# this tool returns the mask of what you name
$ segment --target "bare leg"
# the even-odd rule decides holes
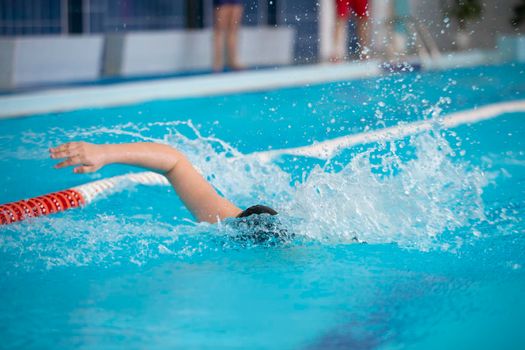
[[[359,47],[359,55],[360,59],[369,59],[369,33],[368,29],[369,25],[369,20],[367,16],[357,16],[356,19],[357,29],[356,27],[358,37]]]
[[[346,54],[345,49],[344,38],[343,38],[345,31],[345,27],[347,24],[347,18],[337,16],[334,33],[334,40],[333,53],[331,59],[332,62],[339,62],[345,59]]]
[[[239,64],[238,57],[238,34],[239,28],[241,24],[243,11],[243,5],[232,5],[230,10],[231,15],[229,19],[228,27],[227,32],[227,37],[228,61],[228,65],[234,70],[244,68]]]
[[[224,38],[226,31],[228,22],[229,12],[229,6],[220,6],[215,9],[215,14],[214,35],[213,33],[214,41],[214,54],[213,69],[216,73],[222,71],[224,64]]]

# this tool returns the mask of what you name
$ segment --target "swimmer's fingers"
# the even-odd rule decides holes
[[[73,142],[69,143],[63,144],[55,148],[51,148],[49,149],[51,157],[52,158],[64,158],[69,157],[75,154],[80,149],[82,144],[79,142]]]
[[[50,151],[53,152],[58,152],[71,150],[75,149],[79,147],[84,143],[82,142],[68,142],[70,143],[65,143],[54,148],[50,148]]]
[[[54,152],[51,152],[50,156],[54,159],[62,158],[66,158],[74,155],[73,151],[58,151]]]
[[[50,148],[50,155],[52,159],[65,158],[65,160],[55,165],[55,168],[63,168],[69,166],[77,166],[73,172],[78,173],[93,172],[105,165],[105,155],[102,146],[85,142],[71,142],[59,146],[55,148]]]
[[[60,169],[58,168],[63,168],[69,166],[80,164],[82,164],[82,161],[80,156],[76,155],[66,159],[66,160],[59,163],[55,165],[55,168]]]

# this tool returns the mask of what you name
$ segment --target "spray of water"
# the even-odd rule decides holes
[[[221,193],[242,207],[261,203],[272,206],[279,211],[283,224],[298,237],[323,244],[340,244],[360,242],[375,243],[395,243],[400,246],[425,250],[444,246],[439,238],[441,234],[464,229],[484,220],[482,193],[489,180],[482,170],[465,162],[451,146],[440,130],[413,136],[401,142],[412,150],[410,157],[403,157],[397,142],[373,145],[361,152],[354,152],[338,160],[339,166],[331,166],[330,162],[303,171],[302,181],[294,181],[291,174],[276,163],[262,163],[255,157],[246,156],[227,143],[217,138],[204,136],[190,121],[180,122],[150,123],[141,126],[123,125],[112,128],[92,128],[78,133],[74,138],[114,135],[126,135],[144,140],[167,143],[182,150]],[[61,265],[86,265],[128,261],[138,265],[162,255],[185,257],[206,250],[218,250],[230,245],[218,236],[231,234],[229,225],[195,225],[166,223],[148,218],[146,227],[143,218],[105,216],[94,218],[71,219],[67,213],[60,217],[38,219],[4,228],[0,240],[3,255],[12,257],[17,264],[26,266],[38,261],[46,267]],[[163,128],[169,131],[160,140],[149,136],[153,128]],[[31,144],[46,148],[49,140],[38,137],[31,139]],[[54,130],[53,135],[60,135],[59,130]]]
[[[441,233],[454,231],[484,220],[483,189],[488,183],[488,179],[482,170],[463,161],[438,129],[431,132],[410,137],[408,143],[414,154],[407,160],[403,159],[395,142],[384,145],[378,144],[363,152],[355,154],[337,170],[329,166],[317,166],[302,175],[303,181],[293,183],[290,175],[275,164],[260,163],[256,158],[240,157],[237,151],[221,143],[222,152],[213,148],[214,140],[198,137],[191,141],[181,135],[177,135],[175,146],[183,148],[214,185],[226,196],[245,206],[261,202],[277,208],[296,234],[327,243],[351,243],[357,240],[372,243],[387,243],[394,242],[402,246],[426,250],[440,243],[438,238]]]
[[[285,209],[298,219],[298,229],[310,237],[330,242],[347,242],[356,239],[370,243],[381,243],[394,242],[402,246],[427,249],[436,243],[436,239],[441,233],[469,226],[473,223],[484,219],[483,203],[481,196],[483,187],[487,184],[487,180],[480,170],[465,163],[452,161],[452,151],[445,140],[440,136],[427,134],[412,137],[410,143],[416,150],[414,159],[402,162],[393,150],[382,156],[379,165],[371,163],[371,151],[358,154],[338,172],[328,173],[318,166],[312,171],[307,180],[295,189],[292,200]],[[388,171],[384,172],[374,171],[379,167]]]

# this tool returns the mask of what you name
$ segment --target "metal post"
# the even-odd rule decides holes
[[[267,3],[267,9],[266,7],[267,15],[267,24],[270,26],[277,26],[278,22],[278,1],[280,0],[269,0]]]
[[[204,24],[204,19],[203,0],[186,0],[186,28],[191,29],[196,29],[203,28]]]
[[[81,0],[69,0],[68,9],[68,29],[70,34],[78,34],[82,33],[83,29],[83,17],[82,13],[83,7],[82,5],[83,1]]]
[[[69,32],[69,22],[68,17],[69,11],[68,0],[61,0],[60,13],[61,27],[61,31],[62,35],[67,35]]]
[[[91,7],[90,4],[90,0],[83,0],[82,5],[82,21],[83,33],[85,34],[89,34],[91,29],[90,16]]]
[[[258,11],[257,20],[257,25],[265,25],[268,23],[269,7],[269,2],[272,2],[276,0],[258,0],[257,7]]]

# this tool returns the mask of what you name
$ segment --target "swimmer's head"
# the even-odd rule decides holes
[[[237,216],[238,220],[235,220],[235,227],[240,233],[236,238],[241,241],[250,242],[257,244],[264,244],[273,245],[291,240],[293,236],[282,225],[277,216],[278,213],[273,209],[269,207],[261,205],[255,205],[245,210]]]

